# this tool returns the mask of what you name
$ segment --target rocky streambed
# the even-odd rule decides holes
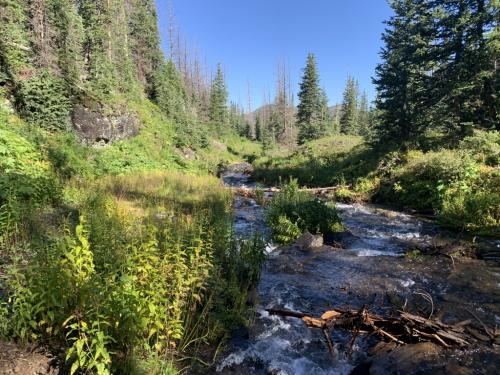
[[[438,256],[408,256],[404,253],[410,248],[430,246],[440,231],[436,226],[407,214],[368,205],[350,204],[338,204],[337,208],[349,233],[330,239],[341,244],[342,250],[326,246],[315,250],[299,246],[277,248],[268,246],[269,253],[257,291],[258,297],[254,323],[247,329],[237,330],[215,371],[222,374],[411,374],[497,374],[500,367],[499,342],[486,337],[481,325],[494,328],[500,324],[500,268],[495,264],[473,259]],[[367,337],[362,335],[357,338],[350,353],[352,334],[346,330],[334,330],[330,337],[335,345],[335,357],[330,356],[322,331],[308,328],[301,319],[272,315],[266,310],[276,308],[304,312],[317,316],[334,307],[360,309],[365,305],[374,313],[386,315],[397,309],[404,309],[433,317],[448,324],[469,320],[479,338],[466,348],[444,348],[425,342],[402,346],[384,343],[374,336]],[[248,236],[257,231],[267,234],[263,209],[251,198],[237,197],[235,203],[235,230],[241,236]],[[247,166],[234,166],[222,176],[227,185],[234,187],[253,187]],[[433,297],[431,303],[425,295]]]

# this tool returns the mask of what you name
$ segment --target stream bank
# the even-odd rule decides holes
[[[311,252],[292,246],[270,250],[257,291],[258,299],[254,324],[246,330],[240,330],[234,335],[215,372],[223,374],[366,374],[496,374],[500,364],[500,353],[497,345],[483,345],[478,343],[466,349],[441,349],[429,343],[410,345],[390,350],[378,348],[378,354],[372,356],[378,340],[373,337],[356,339],[351,357],[345,354],[351,339],[351,334],[340,330],[333,332],[332,339],[336,346],[336,357],[332,359],[327,350],[322,333],[307,328],[300,319],[271,316],[265,309],[278,308],[306,312],[317,317],[332,307],[340,307],[358,309],[366,305],[376,313],[388,314],[396,305],[428,314],[429,305],[419,297],[422,292],[428,292],[433,298],[433,316],[449,324],[473,318],[471,312],[491,328],[500,324],[500,269],[494,264],[480,260],[461,258],[452,260],[445,257],[407,257],[404,252],[409,248],[429,245],[440,230],[435,225],[407,214],[368,205],[354,204],[338,204],[337,208],[349,233],[335,239],[341,242],[344,250]],[[268,233],[262,208],[251,198],[237,197],[235,201],[235,228],[238,235],[246,236],[256,231]],[[227,185],[234,187],[254,187],[246,166],[232,166],[223,176]]]

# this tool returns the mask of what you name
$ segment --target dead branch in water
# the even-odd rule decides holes
[[[256,196],[256,192],[259,191],[265,193],[276,193],[281,191],[281,189],[276,187],[266,188],[261,189],[257,188],[239,187],[235,187],[230,189],[237,195],[245,197],[249,197],[253,198]],[[340,185],[336,186],[317,188],[304,188],[298,189],[301,191],[306,191],[316,195],[325,195],[338,189],[346,186],[344,185]]]
[[[465,347],[476,341],[491,341],[491,331],[484,327],[490,338],[472,334],[473,330],[468,327],[472,322],[468,320],[452,325],[445,324],[436,319],[426,318],[399,310],[396,316],[382,316],[370,313],[364,306],[361,310],[353,310],[333,309],[326,312],[320,317],[315,317],[305,313],[279,309],[268,309],[269,314],[287,317],[292,317],[300,319],[310,328],[318,328],[322,330],[325,337],[330,354],[334,354],[335,348],[331,338],[331,331],[335,328],[342,328],[353,332],[353,337],[350,343],[350,352],[357,336],[361,333],[378,335],[382,339],[391,341],[401,345],[425,341],[431,341],[445,348],[454,347]]]

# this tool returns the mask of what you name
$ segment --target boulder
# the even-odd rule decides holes
[[[106,110],[100,105],[96,104],[88,107],[78,103],[74,108],[72,114],[72,121],[75,130],[84,144],[88,146],[104,146],[119,140],[128,138],[139,134],[140,123],[136,116],[122,109]]]
[[[373,358],[369,373],[371,375],[409,374],[425,374],[432,373],[436,367],[442,367],[438,360],[440,352],[440,348],[429,342],[406,345],[395,348],[390,344],[384,348],[378,348],[377,353]]]
[[[320,234],[312,235],[309,231],[305,231],[295,242],[294,245],[304,250],[318,250],[322,248],[324,244],[323,240],[323,236]]]

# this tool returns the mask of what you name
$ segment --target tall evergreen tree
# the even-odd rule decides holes
[[[160,41],[157,20],[156,8],[154,0],[128,0],[131,1],[129,20],[129,27],[130,49],[135,65],[139,82],[144,85],[147,93],[150,94],[152,89],[154,72],[162,63],[163,56],[160,47]]]
[[[223,72],[221,64],[218,64],[216,76],[212,83],[212,86],[210,96],[210,120],[217,124],[220,131],[222,126],[224,126],[227,120],[227,101],[228,95],[227,91]]]
[[[361,97],[358,113],[358,134],[366,138],[369,134],[370,126],[370,111],[369,107],[368,98],[366,92],[364,91]]]
[[[498,91],[494,91],[494,81],[498,76],[498,69],[491,57],[491,51],[488,47],[488,40],[487,31],[494,27],[496,12],[498,25],[498,10],[493,10],[495,5],[485,0],[439,0],[433,3],[440,15],[435,27],[439,43],[435,48],[436,63],[438,67],[433,78],[433,84],[435,119],[446,126],[445,130],[453,137],[460,138],[470,134],[474,127],[490,129],[498,125]]]
[[[325,136],[330,129],[333,125],[333,121],[328,104],[328,98],[325,90],[321,88],[320,95],[320,103],[319,122],[320,126],[319,127],[319,133],[318,137]]]
[[[324,99],[322,91],[319,84],[319,77],[316,64],[315,57],[311,52],[308,56],[306,65],[300,86],[300,90],[298,95],[299,101],[297,115],[297,125],[299,129],[298,140],[299,144],[302,144],[309,140],[316,139],[323,135],[325,127],[322,121],[322,116]]]
[[[433,32],[433,21],[435,16],[429,6],[429,1],[413,0],[397,0],[390,2],[395,14],[386,22],[388,26],[382,37],[384,44],[381,54],[383,62],[377,66],[375,82],[378,94],[376,104],[379,118],[377,130],[378,138],[384,142],[401,143],[414,143],[418,141],[417,136],[423,133],[429,122],[430,93],[428,89],[431,73],[435,67],[430,55],[432,51],[431,47],[436,38]]]
[[[162,111],[169,118],[179,123],[184,124],[187,118],[186,113],[186,94],[183,82],[179,72],[178,72],[174,63],[170,60],[166,61],[160,67],[156,69],[153,79],[152,98],[158,105]]]
[[[341,133],[346,134],[353,135],[359,133],[358,114],[358,92],[359,90],[357,81],[353,77],[349,76],[347,80],[346,86],[343,97],[342,108],[342,114],[340,120],[340,129]]]

